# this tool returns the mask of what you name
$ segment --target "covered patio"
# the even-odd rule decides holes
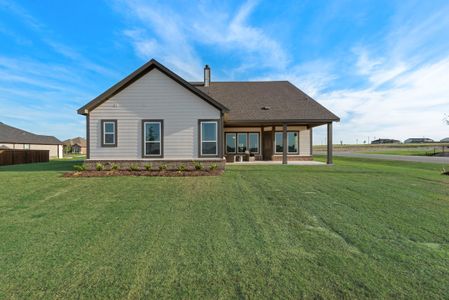
[[[258,124],[246,122],[226,122],[222,131],[223,148],[223,153],[228,163],[257,164],[257,163],[276,164],[287,164],[308,165],[314,165],[313,158],[313,128],[324,125],[327,125],[327,157],[326,164],[333,164],[332,154],[332,122],[309,122],[307,123],[295,121],[297,122],[259,122]]]

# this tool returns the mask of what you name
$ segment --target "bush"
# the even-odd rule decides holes
[[[215,163],[214,163],[210,165],[209,168],[211,171],[216,170],[218,169],[218,165]]]
[[[129,170],[132,171],[139,171],[139,166],[136,164],[132,164],[129,166]]]
[[[182,164],[178,166],[177,170],[180,172],[186,171],[186,168],[184,164]]]
[[[152,167],[152,164],[150,163],[148,163],[144,165],[144,167],[147,171],[151,171]]]
[[[159,166],[159,170],[162,171],[166,170],[167,169],[167,165],[166,164],[162,164]]]
[[[76,171],[84,171],[86,170],[86,166],[84,164],[82,165],[75,165],[73,166]]]
[[[202,170],[203,168],[203,166],[201,162],[195,162],[194,165],[195,169],[198,170]]]
[[[118,164],[114,163],[112,163],[111,166],[111,170],[115,170],[113,171],[118,170]]]
[[[104,169],[104,165],[100,163],[96,163],[96,165],[95,169],[98,171],[102,171]]]

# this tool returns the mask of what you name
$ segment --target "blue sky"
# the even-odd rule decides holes
[[[183,1],[0,1],[0,121],[36,133],[54,135],[61,139],[85,135],[85,119],[76,114],[76,110],[151,58],[155,58],[188,80],[202,80],[202,67],[207,63],[212,67],[212,80],[289,80],[341,117],[341,122],[335,126],[335,141],[348,143],[359,142],[377,137],[404,139],[411,136],[439,139],[449,136],[449,127],[442,121],[449,111],[449,1],[298,1]],[[315,130],[315,143],[324,143],[324,130]]]

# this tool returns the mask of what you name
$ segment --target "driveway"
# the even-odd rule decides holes
[[[428,163],[445,164],[449,164],[449,157],[443,157],[421,156],[413,156],[397,155],[371,154],[354,153],[348,152],[334,152],[334,156],[350,157],[361,158],[376,159],[396,161],[402,161],[419,162]]]

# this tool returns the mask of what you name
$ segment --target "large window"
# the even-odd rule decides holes
[[[247,149],[247,133],[238,133],[237,136],[237,141],[238,145],[237,150],[238,153],[244,153]]]
[[[288,132],[287,133],[287,153],[290,154],[298,154],[299,152],[299,143],[298,136],[299,136],[298,132],[294,131],[290,131]],[[283,132],[276,132],[275,135],[275,153],[278,154],[282,154],[283,152]]]
[[[103,120],[101,121],[102,131],[102,146],[105,147],[113,147],[117,146],[117,120]]]
[[[236,153],[236,134],[234,133],[226,133],[226,153],[233,154],[231,153]]]
[[[201,156],[214,156],[218,155],[218,121],[200,121],[200,152]]]
[[[143,156],[148,157],[163,157],[163,120],[143,120]]]
[[[227,132],[226,135],[226,154],[245,153],[248,149],[250,153],[260,153],[260,140],[258,132],[244,132],[234,133],[236,132],[231,133]]]

